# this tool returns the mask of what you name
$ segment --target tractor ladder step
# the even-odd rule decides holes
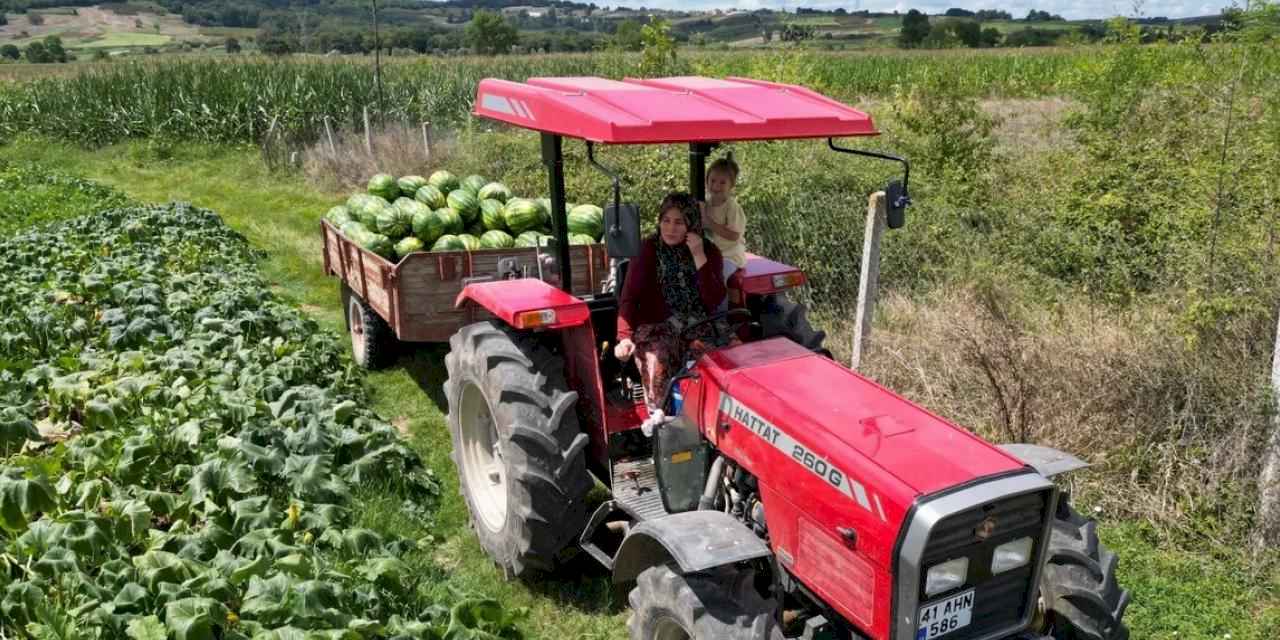
[[[667,515],[668,513],[663,504],[659,491],[655,468],[651,458],[639,458],[615,462],[612,467],[612,493],[617,506],[638,522]]]

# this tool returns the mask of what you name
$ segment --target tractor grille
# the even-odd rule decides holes
[[[1037,492],[1002,500],[955,514],[941,520],[931,532],[921,564],[919,603],[924,603],[942,599],[970,588],[975,588],[973,612],[970,625],[943,637],[947,640],[972,640],[1018,623],[1025,615],[1036,564],[1034,560],[1023,567],[992,576],[990,569],[995,547],[1029,535],[1034,540],[1032,558],[1039,558],[1049,497],[1048,492]],[[964,586],[938,596],[926,597],[924,590],[928,567],[959,557],[969,557],[968,581]],[[987,540],[979,540],[974,531],[989,517],[995,520],[994,528]]]

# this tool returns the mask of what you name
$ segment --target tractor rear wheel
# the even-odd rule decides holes
[[[382,369],[394,362],[397,341],[389,325],[358,295],[346,283],[342,284],[341,298],[347,327],[351,342],[354,361],[363,368],[370,370]]]
[[[764,338],[784,336],[810,350],[830,357],[830,352],[823,346],[826,335],[824,331],[814,329],[807,319],[807,311],[804,305],[790,301],[782,292],[765,297],[760,319]]]
[[[632,614],[628,622],[631,640],[774,640],[783,637],[772,616],[773,603],[761,597],[754,587],[754,572],[725,567],[687,575],[680,575],[667,565],[659,565],[641,572],[629,597]]]
[[[1116,578],[1118,556],[1099,541],[1094,520],[1082,516],[1072,508],[1065,493],[1060,499],[1047,550],[1047,560],[1041,578],[1041,600],[1044,616],[1043,631],[1057,640],[1127,640],[1130,632],[1121,619],[1130,599],[1128,591],[1120,587]]]
[[[586,467],[584,450],[589,439],[580,431],[575,406],[578,394],[567,389],[562,360],[535,340],[486,321],[465,326],[452,336],[445,361],[449,376],[443,387],[449,406],[448,421],[461,492],[468,507],[481,546],[509,577],[524,575],[529,569],[553,570],[558,554],[573,542],[582,531],[588,516],[584,499],[593,484]]]

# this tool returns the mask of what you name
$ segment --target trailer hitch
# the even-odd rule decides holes
[[[894,229],[901,228],[905,223],[905,208],[911,204],[908,189],[910,166],[908,161],[904,158],[878,152],[853,149],[838,146],[832,138],[828,138],[829,147],[833,150],[839,152],[901,163],[904,171],[901,181],[890,181],[885,189],[887,204],[886,224],[888,228]]]

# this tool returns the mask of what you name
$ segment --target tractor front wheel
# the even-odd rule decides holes
[[[584,497],[593,485],[585,464],[586,435],[580,432],[575,406],[577,394],[567,389],[562,359],[531,338],[487,321],[463,327],[451,337],[446,363],[449,377],[443,386],[449,407],[448,420],[462,495],[468,507],[481,546],[507,576],[519,576],[531,569],[552,570],[559,553],[575,540],[588,520]]]
[[[343,282],[341,296],[347,328],[351,340],[353,359],[361,367],[370,370],[382,369],[392,364],[395,358],[396,337],[388,324],[359,295]]]
[[[1065,493],[1060,499],[1056,516],[1053,522],[1047,553],[1047,560],[1041,576],[1041,604],[1044,623],[1041,630],[1057,640],[1127,640],[1130,632],[1121,619],[1130,599],[1128,591],[1120,587],[1116,578],[1118,556],[1099,541],[1094,520],[1082,516],[1072,508]]]
[[[725,567],[688,575],[680,575],[668,566],[658,565],[641,572],[628,599],[633,611],[628,624],[631,640],[773,640],[783,638],[773,618],[771,603],[760,596],[754,587],[754,573]]]

